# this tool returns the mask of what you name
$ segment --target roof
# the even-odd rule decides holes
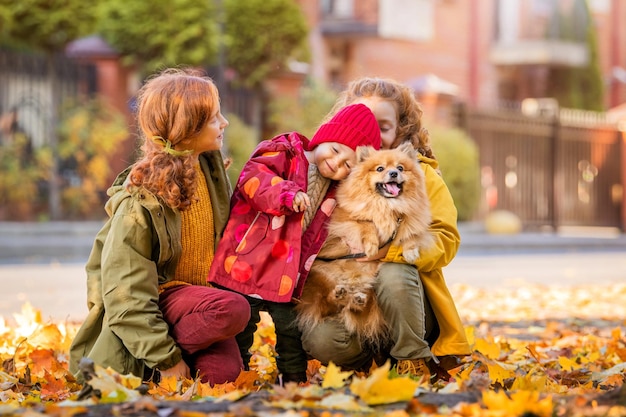
[[[447,81],[433,74],[426,74],[409,80],[405,83],[413,89],[416,94],[433,93],[454,96],[458,95],[459,88],[457,85]]]
[[[98,35],[87,36],[69,43],[66,48],[66,55],[73,58],[90,57],[116,57],[120,54]]]

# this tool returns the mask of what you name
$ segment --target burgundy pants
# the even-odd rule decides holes
[[[244,367],[235,336],[245,328],[250,318],[250,309],[249,304],[244,297],[236,293],[209,287],[190,285],[174,287],[166,290],[160,295],[159,304],[165,320],[170,326],[170,334],[179,345],[183,353],[183,357],[190,369],[193,377],[198,373],[203,383],[217,384],[235,380]]]

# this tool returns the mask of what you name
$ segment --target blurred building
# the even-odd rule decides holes
[[[480,217],[495,209],[509,210],[521,218],[525,227],[548,227],[554,230],[566,226],[606,226],[626,229],[626,207],[624,194],[626,154],[622,145],[626,121],[626,113],[620,105],[626,101],[626,0],[296,0],[301,6],[311,28],[309,41],[312,59],[309,75],[341,90],[349,81],[362,76],[390,77],[412,86],[422,105],[427,123],[457,123],[470,134],[479,147],[482,189]],[[560,80],[556,74],[565,68],[581,68],[587,76],[594,53],[598,58],[599,74],[605,87],[603,109],[616,109],[606,114],[562,109],[550,93]],[[595,28],[596,47],[589,47],[587,27]],[[464,109],[455,121],[450,117],[453,108]]]
[[[423,97],[440,94],[446,99],[452,90],[458,100],[475,105],[484,105],[503,100],[519,102],[525,98],[545,96],[548,69],[559,67],[585,67],[589,58],[584,32],[586,12],[578,0],[297,0],[301,6],[311,27],[310,44],[312,52],[311,75],[339,88],[352,79],[365,75],[391,77],[399,81],[416,83],[424,89],[416,93]],[[599,60],[606,87],[606,109],[626,101],[626,25],[622,24],[626,13],[626,2],[622,0],[587,0],[597,34]],[[436,76],[441,82],[428,82]],[[573,40],[563,40],[564,33]]]

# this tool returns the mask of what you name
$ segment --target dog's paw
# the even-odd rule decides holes
[[[360,306],[364,306],[367,303],[368,295],[362,292],[358,292],[353,295],[353,300],[356,305]]]
[[[340,284],[339,284],[334,288],[333,293],[335,300],[339,301],[345,299],[348,293],[347,289],[344,285]]]
[[[419,248],[414,248],[410,249],[403,249],[403,256],[407,262],[412,263],[413,263],[419,259]]]
[[[365,292],[358,291],[352,295],[351,310],[354,311],[360,311],[364,308],[368,301],[368,296]]]

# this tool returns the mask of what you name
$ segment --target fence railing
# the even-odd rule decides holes
[[[30,54],[0,49],[0,117],[4,117],[5,123],[0,131],[0,140],[7,138],[9,128],[20,129],[26,133],[35,148],[48,143],[50,125],[49,122],[53,109],[62,109],[63,102],[53,102],[53,92],[48,71],[46,57],[40,54]],[[74,98],[80,93],[89,94],[94,93],[96,88],[95,77],[95,69],[91,66],[77,63],[61,55],[53,57],[53,63],[57,75],[55,87],[59,93],[58,97],[63,101]],[[7,121],[10,116],[11,124]]]
[[[459,106],[458,125],[469,133],[479,148],[482,186],[482,195],[480,211],[477,217],[482,217],[492,210],[499,209],[509,210],[519,216],[524,226],[531,229],[548,226],[554,229],[564,226],[593,226],[614,227],[624,230],[622,207],[624,203],[622,173],[624,168],[622,156],[622,132],[602,114],[566,109],[532,115],[528,115],[517,109],[483,109]]]

